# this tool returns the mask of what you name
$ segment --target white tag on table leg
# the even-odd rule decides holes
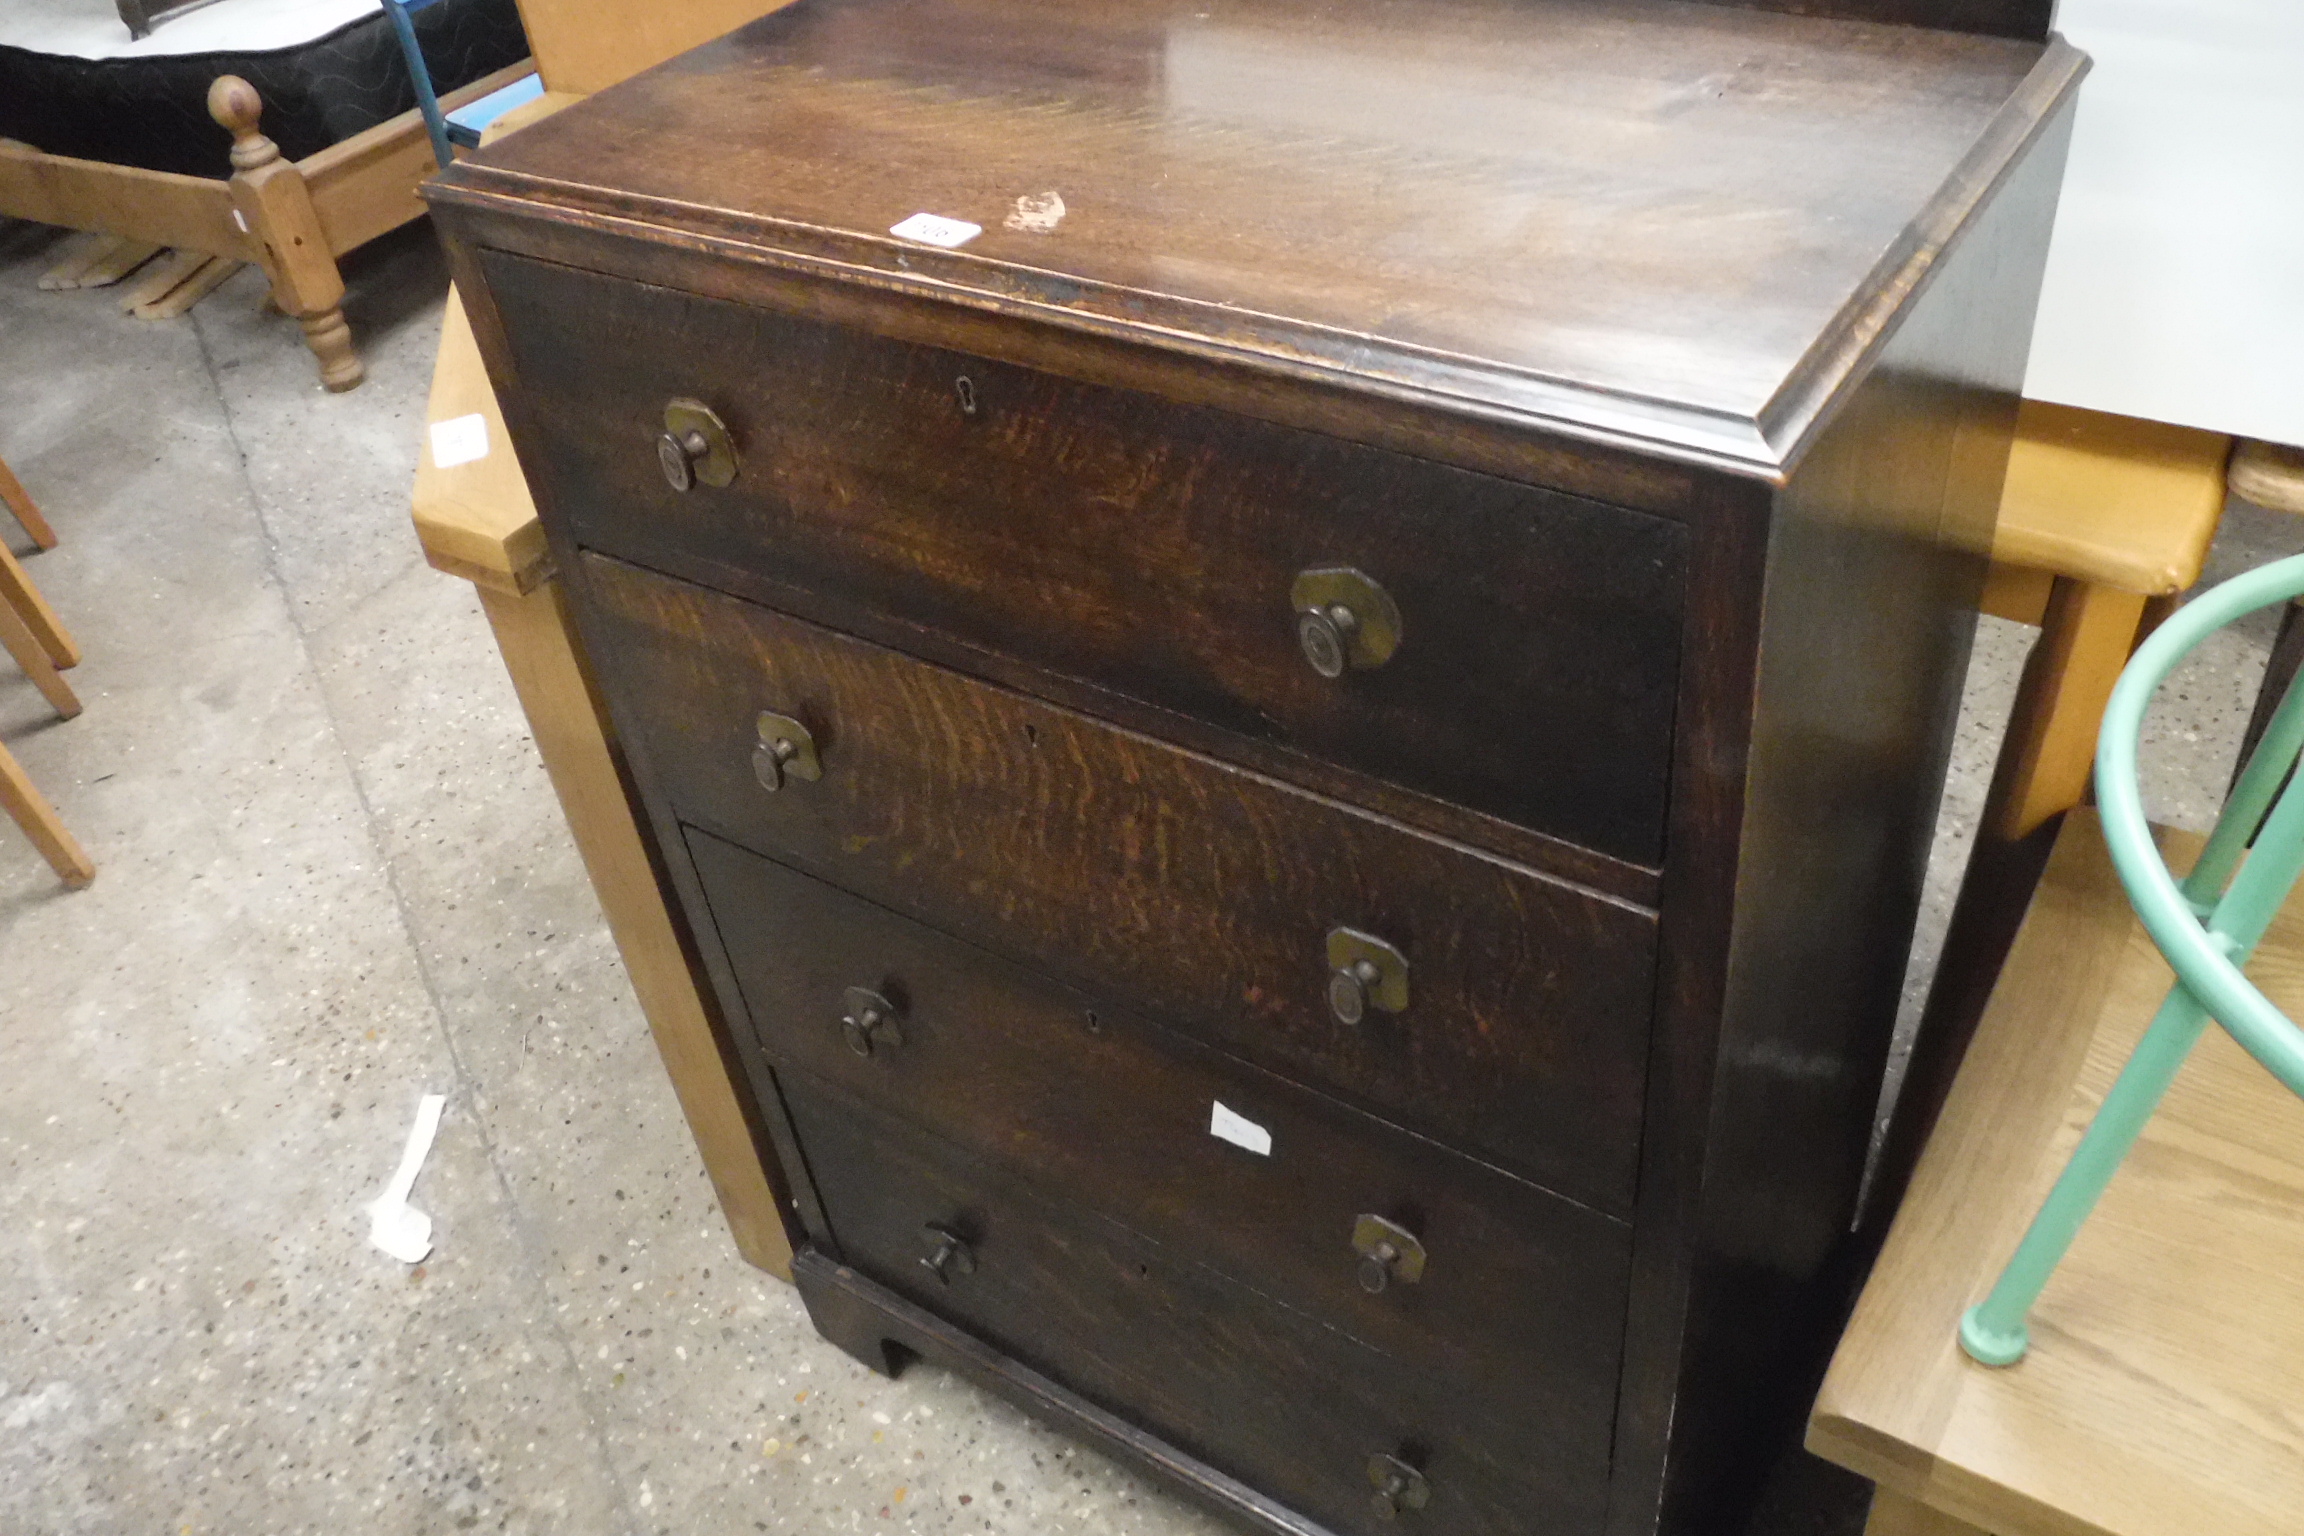
[[[897,237],[946,248],[957,248],[983,232],[980,225],[966,221],[920,212],[910,216],[891,227],[889,232]]]
[[[1268,1129],[1238,1114],[1219,1101],[1213,1101],[1210,1128],[1211,1135],[1266,1157],[1271,1154],[1272,1138]]]
[[[484,459],[490,451],[489,436],[485,415],[474,413],[435,423],[430,426],[430,444],[435,467],[443,469]]]

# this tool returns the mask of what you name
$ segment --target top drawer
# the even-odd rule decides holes
[[[846,608],[890,617],[1645,865],[1660,863],[1685,564],[1685,531],[1676,523],[1291,428],[493,252],[482,258],[541,435],[525,465],[582,544],[702,576],[699,563],[745,570]],[[1322,676],[1300,637],[1296,590],[1301,573],[1340,567],[1371,577],[1398,613],[1399,643],[1387,660]],[[673,491],[657,461],[667,401],[700,399],[726,423],[740,463],[732,484]],[[1365,634],[1383,615],[1353,599]]]

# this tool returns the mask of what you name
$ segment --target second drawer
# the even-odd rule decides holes
[[[1654,915],[1223,764],[765,609],[599,557],[587,557],[593,644],[620,724],[685,819],[1049,974],[1100,988],[1191,1034],[1509,1164],[1562,1193],[1617,1213],[1629,1211],[1636,1173],[1655,956]],[[791,776],[773,793],[756,776],[763,710],[804,726],[819,778]],[[1355,1021],[1337,1009],[1338,974],[1366,966],[1340,989],[1367,993]]]

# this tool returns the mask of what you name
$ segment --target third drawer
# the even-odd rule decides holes
[[[682,818],[1045,973],[1104,992],[1188,1033],[1518,1170],[1560,1193],[1620,1215],[1630,1209],[1637,1164],[1655,958],[1654,914],[1108,724],[708,590],[595,556],[585,558],[595,653],[619,720]],[[801,726],[821,777],[785,776],[772,793],[757,774],[763,712]],[[1334,1006],[1338,971],[1365,966],[1367,1002],[1353,1023]]]
[[[758,1040],[780,1069],[798,1068],[1183,1251],[1256,1290],[1367,1341],[1384,1353],[1542,1421],[1547,1440],[1574,1440],[1605,1460],[1605,1406],[1614,1381],[1629,1245],[1628,1227],[1197,1045],[1110,1002],[1052,981],[694,829],[687,836]]]

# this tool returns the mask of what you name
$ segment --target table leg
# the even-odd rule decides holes
[[[1884,1487],[1877,1487],[1865,1530],[1865,1536],[1990,1536],[1979,1528]]]
[[[37,547],[44,550],[55,548],[57,536],[28,493],[4,461],[0,461],[0,502],[6,505]]]
[[[2104,708],[2135,644],[2148,602],[2146,596],[2060,577],[2054,583],[2042,621],[2042,634],[2026,664],[1979,834],[2018,840],[2084,799]]]
[[[577,652],[559,586],[551,581],[523,596],[478,586],[491,626],[568,823],[740,1250],[748,1262],[789,1280],[790,1249],[760,1142],[756,1140],[703,1000],[703,986],[665,908],[649,855],[605,736],[599,704]]]
[[[86,887],[95,875],[95,866],[10,752],[0,745],[0,808],[15,820],[68,888]]]

